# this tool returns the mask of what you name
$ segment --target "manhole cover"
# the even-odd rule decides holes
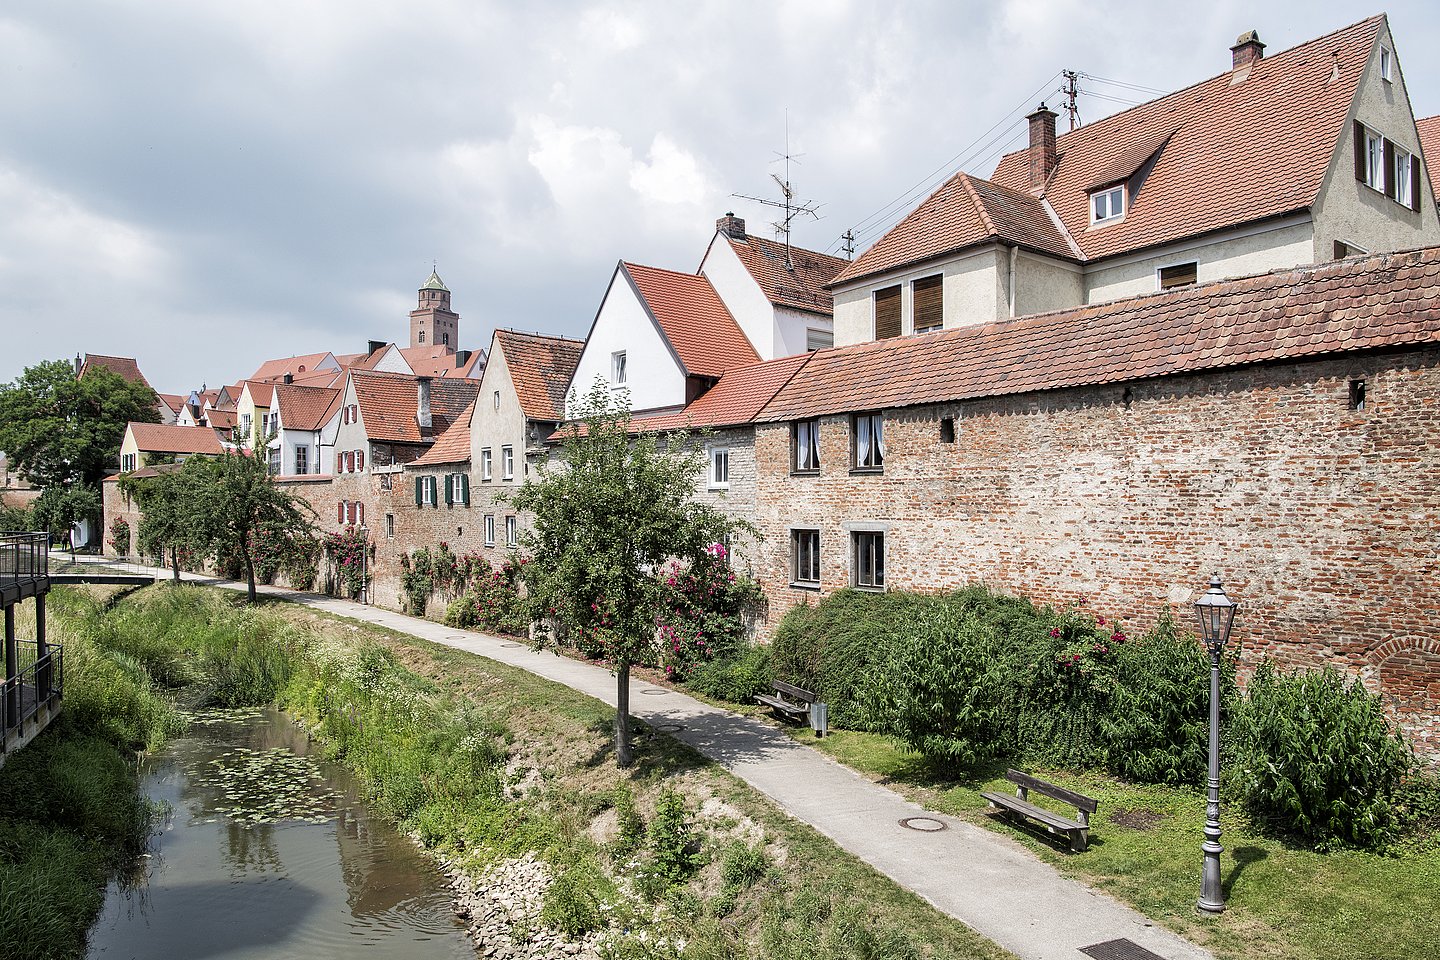
[[[899,820],[899,824],[905,828],[922,832],[938,832],[946,829],[946,825],[937,819],[926,817],[910,817]]]
[[[456,640],[465,640],[470,638],[465,635],[450,635],[449,639]]]
[[[682,724],[675,723],[659,724],[656,728],[659,732],[671,733],[678,732],[685,728]]]
[[[501,644],[502,647],[507,648],[518,648],[522,646],[520,643],[511,641],[513,642],[505,642]]]
[[[640,693],[647,695],[666,695],[669,691],[657,688],[647,688],[641,690]]]
[[[1122,938],[1081,948],[1081,952],[1097,960],[1164,960],[1166,959],[1127,939]]]

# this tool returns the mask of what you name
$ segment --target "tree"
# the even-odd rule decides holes
[[[138,477],[133,474],[122,475],[119,483],[121,491],[137,500],[142,514],[137,538],[142,556],[157,553],[163,558],[165,550],[169,549],[173,580],[178,583],[180,579],[179,556],[181,549],[194,549],[198,538],[192,504],[200,491],[193,489],[197,471],[170,470],[152,476]]]
[[[578,404],[575,418],[563,439],[561,464],[544,466],[512,497],[515,508],[533,513],[533,526],[521,541],[531,554],[522,569],[528,599],[538,617],[556,622],[562,630],[582,633],[599,641],[613,660],[617,679],[616,756],[621,767],[631,763],[628,704],[630,666],[654,645],[658,619],[664,609],[665,589],[658,574],[666,560],[699,561],[712,546],[734,531],[751,528],[694,499],[697,478],[703,475],[705,456],[683,432],[663,441],[655,435],[631,436],[629,408],[612,400],[609,388],[599,381]]]
[[[308,504],[276,486],[263,459],[244,453],[228,452],[219,457],[191,457],[177,474],[189,517],[186,527],[190,541],[203,552],[215,558],[227,555],[239,556],[246,572],[249,602],[257,599],[253,540],[262,529],[267,537],[295,542],[315,538],[314,513]]]
[[[27,480],[44,489],[69,484],[97,489],[110,467],[117,459],[128,421],[159,423],[158,401],[153,390],[141,383],[134,383],[103,367],[94,368],[79,380],[69,361],[45,361],[26,369],[13,383],[0,385],[0,445]]]
[[[56,485],[45,488],[32,507],[32,520],[35,525],[53,535],[64,532],[68,540],[75,524],[83,520],[97,518],[101,512],[101,498],[94,488],[79,485],[71,486]]]

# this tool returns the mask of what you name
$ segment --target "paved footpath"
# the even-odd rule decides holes
[[[1019,957],[1036,960],[1090,960],[1080,949],[1124,938],[1167,960],[1209,960],[1211,955],[1106,895],[1064,877],[1013,841],[966,822],[925,810],[891,790],[874,783],[768,725],[641,680],[631,680],[631,714],[692,746],[768,797],[789,814],[811,826],[882,873]],[[562,684],[614,707],[616,678],[607,668],[536,650],[515,641],[467,631],[344,600],[261,586],[260,591],[331,613],[382,626],[511,665]],[[945,824],[942,832],[920,832],[901,826],[900,820],[921,815]],[[229,589],[244,589],[244,585],[185,575],[189,579]]]

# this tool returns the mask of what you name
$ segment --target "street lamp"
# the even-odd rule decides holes
[[[368,555],[369,549],[368,528],[362,524],[358,528],[357,532],[362,536],[361,566],[361,602],[367,606],[370,602],[370,595],[368,577]]]
[[[1197,902],[1197,909],[1210,913],[1219,913],[1225,909],[1220,877],[1221,831],[1219,820],[1219,707],[1220,657],[1228,641],[1238,605],[1226,596],[1217,572],[1211,579],[1209,587],[1194,605],[1211,663],[1209,754],[1208,782],[1203,867],[1201,896]]]

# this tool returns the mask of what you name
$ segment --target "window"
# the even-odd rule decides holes
[[[363,472],[365,468],[365,451],[362,449],[355,451],[355,459],[356,471]]]
[[[1367,127],[1357,119],[1354,126],[1355,155],[1354,160],[1357,180],[1414,211],[1419,211],[1421,164],[1415,155]]]
[[[1384,192],[1384,137],[1361,126],[1363,132],[1364,164],[1362,180],[1365,184],[1375,190]]]
[[[442,345],[449,345],[449,333],[443,333],[441,339]]]
[[[500,407],[501,400],[500,391],[497,390],[493,392],[493,401],[494,409],[498,411]]]
[[[393,490],[393,474],[389,473],[383,473],[379,475],[380,483],[380,489],[385,492],[389,492]]]
[[[955,417],[943,417],[940,422],[940,442],[950,444],[956,443]]]
[[[354,451],[347,451],[343,453],[342,468],[342,472],[347,473],[354,472]]]
[[[420,330],[418,334],[418,343],[425,343],[425,330]]]
[[[394,538],[395,534],[394,518],[394,514],[386,513],[386,534],[388,538]]]
[[[435,476],[417,476],[415,480],[415,502],[417,506],[437,506],[437,484]]]
[[[483,448],[481,452],[481,476],[482,482],[487,482],[492,480],[492,452],[490,448]]]
[[[818,473],[820,468],[819,453],[819,420],[803,420],[792,423],[791,442],[791,469],[793,473]]]
[[[1380,74],[1383,81],[1388,82],[1393,82],[1393,57],[1391,51],[1387,48],[1381,45],[1380,50]]]
[[[884,534],[880,532],[856,532],[852,534],[854,560],[854,586],[860,589],[883,590],[885,586]]]
[[[793,585],[812,587],[820,587],[820,535],[818,530],[792,530],[791,535],[791,580]]]
[[[130,472],[136,470],[136,463],[137,455],[133,454],[127,454],[122,457],[122,472]]]
[[[495,544],[495,537],[496,527],[494,515],[486,515],[484,525],[484,545],[493,547]]]
[[[1366,382],[1363,378],[1349,381],[1349,400],[1348,405],[1350,410],[1364,411],[1366,403]]]
[[[282,465],[281,461],[282,451],[277,447],[269,450],[267,457],[267,466],[268,472],[272,475],[280,475]]]
[[[874,295],[874,309],[875,339],[886,339],[901,336],[901,311],[900,286],[896,285],[876,291]]]
[[[514,515],[505,517],[505,522],[506,542],[509,547],[514,547],[518,546],[518,528],[517,519]]]
[[[617,351],[612,354],[611,381],[612,385],[617,386],[621,386],[627,384],[626,355],[626,351]]]
[[[858,471],[880,471],[883,467],[884,453],[883,430],[883,415],[879,413],[856,414],[852,419],[852,430],[853,468]]]
[[[502,479],[511,481],[514,477],[514,455],[512,446],[507,445],[502,447]]]
[[[308,445],[300,444],[295,447],[294,471],[296,475],[303,475],[309,473],[309,450]]]
[[[935,275],[915,280],[912,284],[913,316],[914,333],[922,333],[940,329],[943,325],[943,276]]]
[[[1092,223],[1100,223],[1123,217],[1125,204],[1125,193],[1124,186],[1123,185],[1097,192],[1091,195],[1091,216]]]
[[[714,489],[729,488],[728,470],[729,466],[729,449],[718,447],[710,449],[710,467],[709,488]]]
[[[252,418],[250,414],[243,414],[240,418],[240,431],[242,435],[250,435],[252,431]]]
[[[825,349],[833,346],[833,335],[831,331],[811,328],[807,330],[806,350],[812,352],[821,349]]]
[[[1392,175],[1390,180],[1391,188],[1389,194],[1394,200],[1407,207],[1412,207],[1412,182],[1415,159],[1409,152],[1397,146],[1392,146]]]
[[[1198,276],[1198,262],[1190,262],[1160,268],[1157,272],[1160,291],[1176,287],[1196,284]]]

